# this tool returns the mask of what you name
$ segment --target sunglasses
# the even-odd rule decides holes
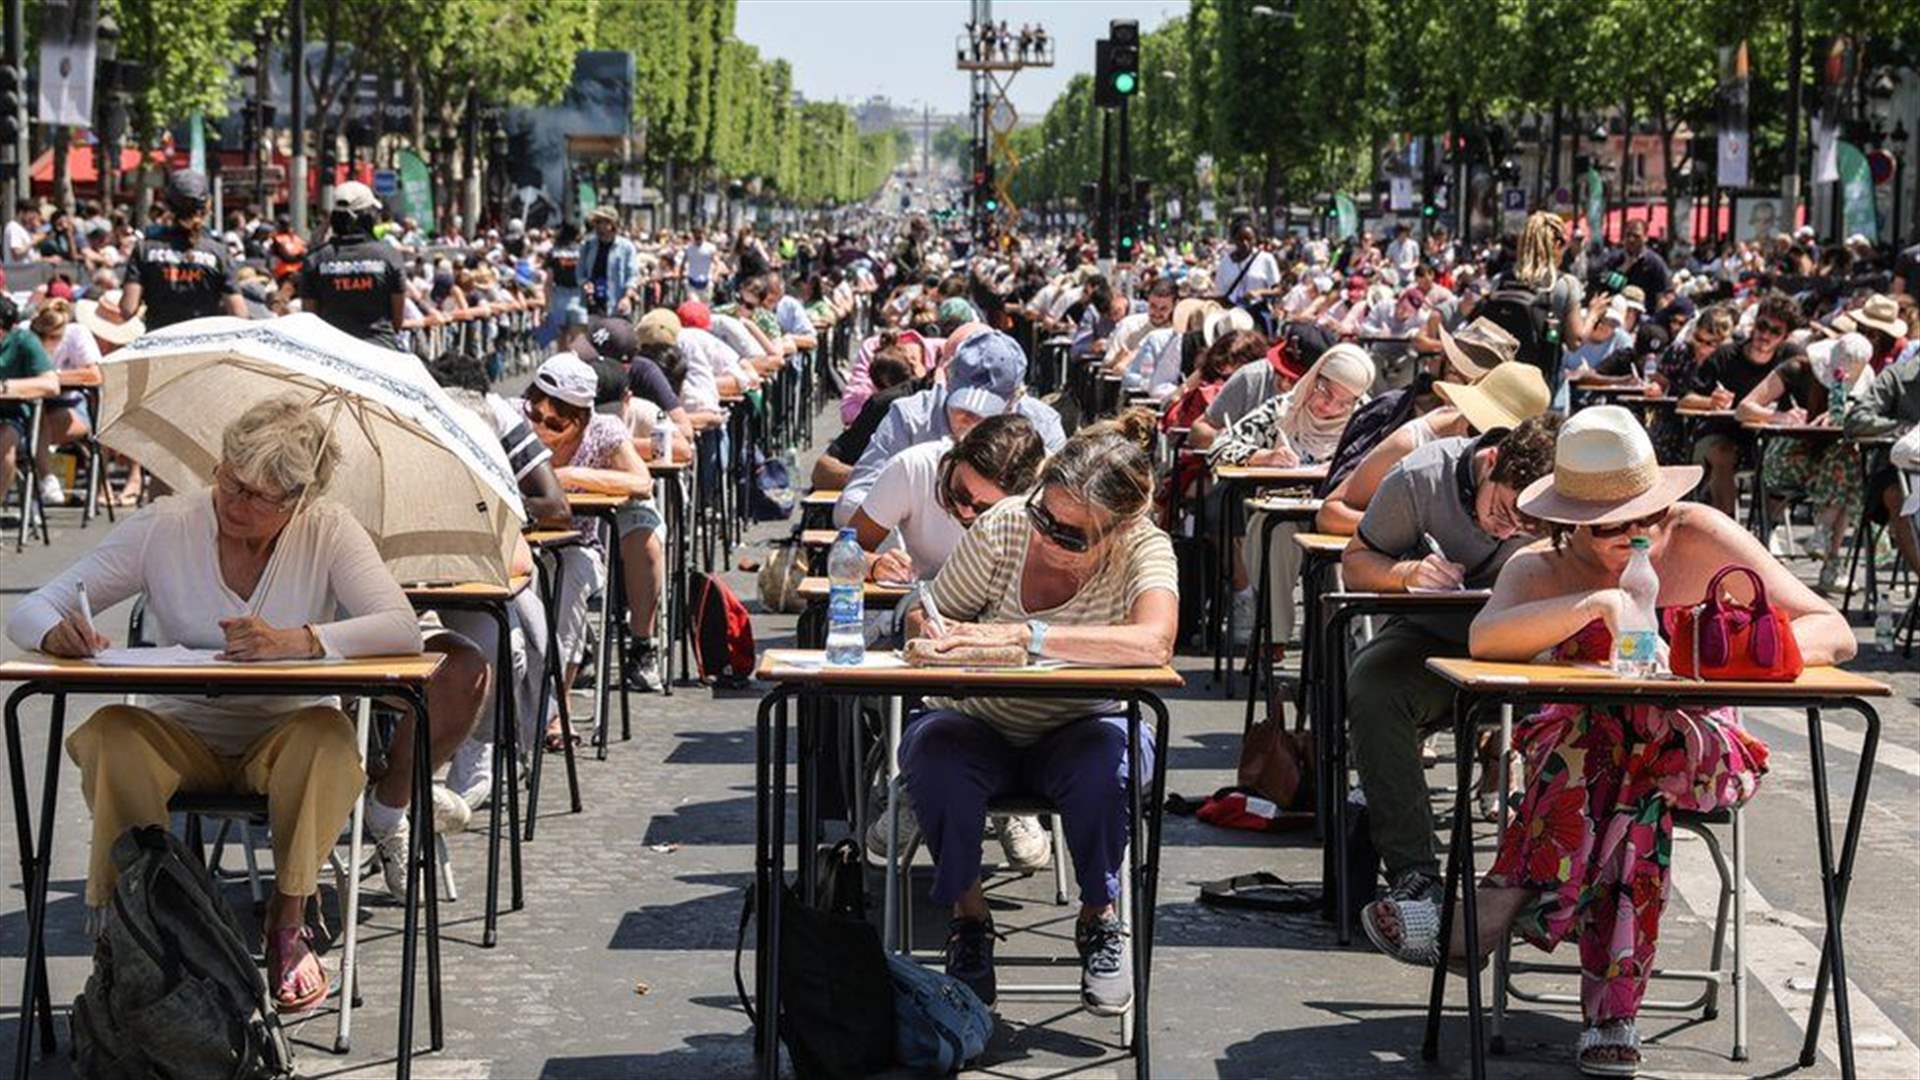
[[[940,464],[935,490],[936,502],[965,527],[994,506],[997,500],[977,501],[971,492],[959,485],[955,479],[958,461],[948,456]]]
[[[1660,525],[1668,517],[1670,508],[1664,508],[1654,513],[1631,521],[1602,525],[1589,526],[1591,534],[1597,538],[1612,538],[1634,530],[1647,531]]]
[[[1045,507],[1040,501],[1041,489],[1036,489],[1033,495],[1028,498],[1025,508],[1030,525],[1049,542],[1071,554],[1082,554],[1089,550],[1098,539],[1083,528],[1062,524]]]
[[[1755,334],[1765,334],[1772,337],[1778,337],[1786,335],[1788,331],[1787,327],[1780,322],[1768,320],[1756,322],[1754,328]]]
[[[543,405],[536,406],[528,412],[528,419],[542,429],[557,435],[564,435],[575,426],[574,421],[557,411]]]

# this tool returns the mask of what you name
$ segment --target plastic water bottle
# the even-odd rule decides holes
[[[866,562],[854,528],[843,528],[830,549],[828,563],[830,585],[828,607],[827,663],[835,665],[859,665],[864,659],[864,584],[866,573]]]
[[[1629,564],[1621,576],[1620,587],[1628,597],[1629,605],[1615,636],[1613,650],[1613,668],[1616,674],[1631,678],[1644,678],[1659,674],[1658,646],[1659,638],[1656,606],[1659,590],[1658,578],[1650,562],[1650,539],[1636,536],[1631,542],[1632,552]]]
[[[1876,599],[1874,615],[1874,639],[1876,651],[1883,653],[1893,652],[1894,626],[1894,618],[1891,604],[1883,604]]]

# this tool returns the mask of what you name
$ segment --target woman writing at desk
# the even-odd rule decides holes
[[[423,645],[412,608],[362,527],[339,505],[321,500],[338,456],[323,419],[291,396],[258,404],[226,428],[212,488],[160,500],[126,521],[89,554],[21,602],[8,619],[7,634],[18,647],[63,657],[89,657],[110,644],[82,613],[79,586],[99,611],[143,592],[158,642],[221,651],[227,659],[247,661],[419,654]],[[326,996],[327,977],[305,941],[304,908],[317,889],[317,875],[365,782],[354,726],[331,699],[230,695],[216,699],[158,697],[146,707],[111,705],[96,712],[66,740],[94,820],[86,897],[90,928],[97,925],[116,884],[111,845],[127,828],[168,823],[167,800],[178,791],[241,791],[268,795],[277,892],[266,917],[269,984],[281,1011],[303,1011]]]
[[[934,697],[906,733],[899,752],[908,794],[936,862],[933,900],[953,906],[945,969],[991,1003],[995,998],[992,920],[980,882],[981,826],[990,798],[1026,792],[1042,795],[1059,808],[1081,892],[1081,909],[1073,934],[1083,962],[1082,998],[1094,1012],[1115,1016],[1132,1004],[1131,963],[1126,928],[1114,910],[1129,835],[1128,728],[1115,703],[1098,699],[980,698],[960,702]],[[909,616],[909,636],[934,636],[956,645],[1023,646],[1029,657],[1108,666],[1164,666],[1172,657],[1178,610],[1178,572],[1170,539],[1150,521],[1152,474],[1148,454],[1109,424],[1099,424],[1074,436],[1048,461],[1031,496],[1005,499],[981,515],[935,578],[931,590],[946,626],[941,635],[916,611]],[[1142,728],[1140,776],[1152,775],[1151,729]]]
[[[1579,944],[1585,1029],[1575,1050],[1583,1072],[1631,1076],[1641,1060],[1634,1022],[1653,962],[1667,882],[1673,810],[1708,811],[1739,806],[1752,796],[1767,766],[1768,748],[1742,727],[1735,709],[1690,710],[1562,704],[1548,707],[1520,724],[1514,742],[1526,755],[1529,786],[1478,894],[1482,956],[1513,930],[1544,949],[1571,938]],[[1708,505],[1679,501],[1700,482],[1699,466],[1657,466],[1651,442],[1633,415],[1617,405],[1585,408],[1564,423],[1557,441],[1554,471],[1521,493],[1519,512],[1548,523],[1551,539],[1520,552],[1502,568],[1491,600],[1472,625],[1470,648],[1475,659],[1527,662],[1546,653],[1559,660],[1605,661],[1629,601],[1618,585],[1636,537],[1649,537],[1662,610],[1699,603],[1701,584],[1729,563],[1750,567],[1763,578],[1769,601],[1787,613],[1806,665],[1830,665],[1853,657],[1856,641],[1843,618],[1770,556],[1748,532]],[[1429,963],[1437,952],[1437,918],[1396,927],[1397,958]],[[1457,925],[1450,955],[1465,955],[1464,937]]]

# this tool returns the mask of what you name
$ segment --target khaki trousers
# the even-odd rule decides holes
[[[366,781],[353,724],[339,709],[322,706],[308,707],[274,719],[271,727],[240,758],[222,757],[180,724],[144,708],[114,704],[98,710],[66,739],[67,753],[81,770],[83,795],[92,813],[91,849],[85,899],[90,908],[109,904],[117,875],[111,856],[113,842],[128,828],[169,823],[168,800],[177,792],[266,794],[278,893],[299,898],[316,892],[319,873]]]

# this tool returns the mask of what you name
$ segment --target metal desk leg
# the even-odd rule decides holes
[[[1851,700],[1844,703],[1861,714],[1867,725],[1837,868],[1833,862],[1830,800],[1819,708],[1808,709],[1809,740],[1814,791],[1824,911],[1827,926],[1806,1035],[1800,1059],[1804,1068],[1817,1060],[1818,1040],[1829,982],[1833,985],[1835,1010],[1842,1075],[1849,1080],[1855,1075],[1848,985],[1846,981],[1842,920],[1880,733],[1878,712],[1863,701]]]
[[[1468,945],[1467,984],[1471,1076],[1476,1080],[1485,1080],[1485,1054],[1478,972],[1478,913],[1475,892],[1470,811],[1472,755],[1470,749],[1474,730],[1473,716],[1477,703],[1471,695],[1461,692],[1455,696],[1456,787],[1454,811],[1445,878],[1445,893],[1439,935],[1442,947],[1432,978],[1423,1053],[1424,1060],[1434,1061],[1438,1054],[1438,1036],[1448,972],[1446,943],[1450,941],[1457,889],[1464,922],[1464,938]]]
[[[65,693],[54,693],[41,801],[41,818],[37,838],[33,836],[29,820],[23,750],[19,728],[18,705],[35,692],[32,684],[25,684],[10,694],[5,707],[5,735],[23,882],[27,904],[28,937],[25,955],[14,1076],[22,1080],[28,1075],[35,1032],[26,1019],[39,1005],[39,1038],[44,1052],[50,1057],[56,1046],[46,963],[44,934],[52,839],[57,801],[61,748],[64,735]]]
[[[411,798],[411,833],[403,923],[402,982],[399,1009],[396,1073],[399,1080],[408,1080],[411,1074],[412,1046],[420,912],[419,892],[423,875],[425,891],[430,1048],[436,1052],[444,1046],[444,1026],[440,988],[440,965],[437,874],[434,865],[434,827],[431,802],[432,778],[431,754],[416,752]],[[410,689],[405,696],[413,717],[416,747],[430,747],[430,734],[424,693]]]
[[[1132,904],[1130,932],[1134,938],[1131,1048],[1136,1064],[1136,1075],[1144,1080],[1149,1074],[1149,1028],[1143,1012],[1148,991],[1145,949],[1148,935],[1142,928],[1149,919],[1144,849],[1148,840],[1144,828],[1145,818],[1140,778],[1140,733],[1141,711],[1138,695],[1131,695],[1127,703],[1128,749],[1127,753],[1130,841],[1127,846]],[[1164,748],[1156,747],[1156,757],[1164,753]]]
[[[500,606],[489,605],[486,610],[496,621],[498,630],[494,680],[494,733],[492,750],[493,774],[489,812],[488,858],[485,911],[482,946],[491,949],[497,942],[501,825],[500,817],[506,793],[502,788],[513,759],[507,748],[508,739],[517,742],[512,696],[512,654],[509,619],[503,602]],[[519,845],[520,839],[516,820],[510,828],[510,839],[515,910],[519,908],[522,889]]]

